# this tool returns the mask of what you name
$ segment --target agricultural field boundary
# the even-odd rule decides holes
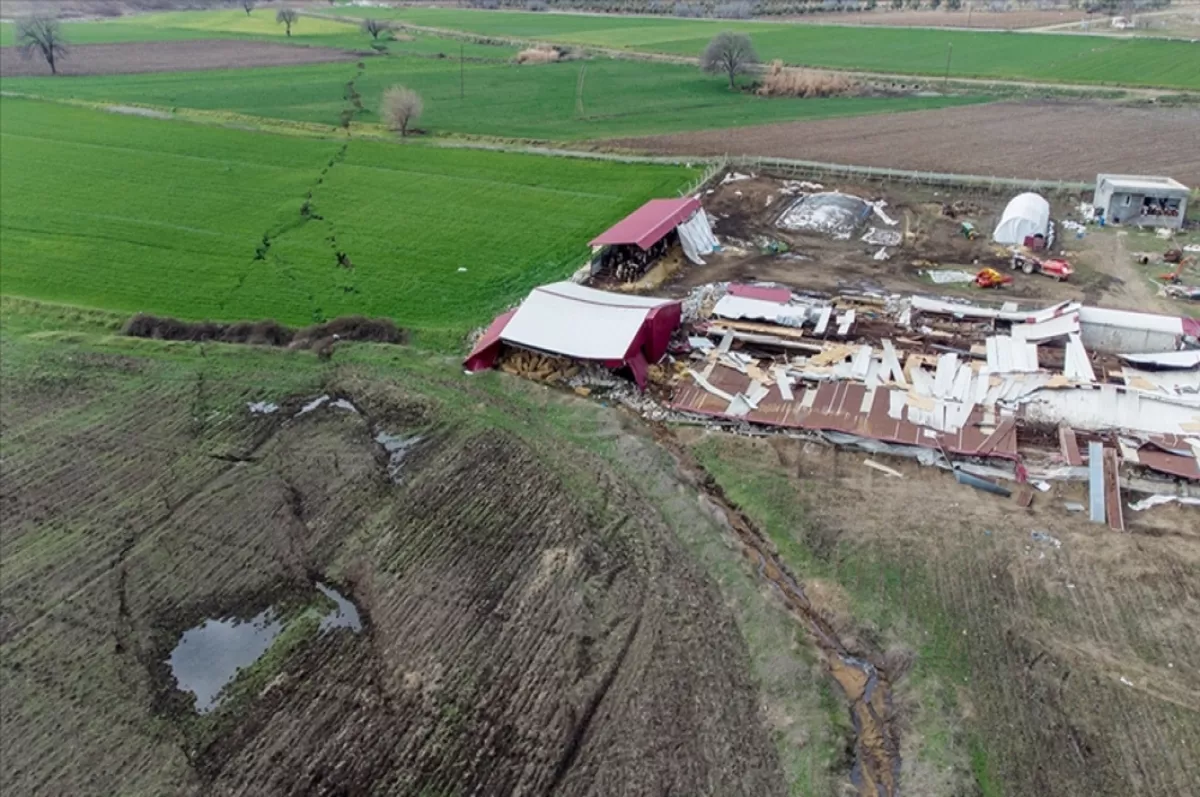
[[[428,140],[426,146],[486,150],[510,153],[607,161],[630,164],[706,166],[705,175],[689,187],[679,191],[680,195],[693,193],[724,169],[735,168],[774,172],[787,177],[813,176],[862,177],[905,181],[933,185],[1015,188],[1055,191],[1087,190],[1095,186],[1087,182],[994,177],[982,175],[927,172],[804,160],[742,156],[659,156],[523,144],[511,141],[479,138],[459,134],[452,138]],[[169,120],[247,131],[346,141],[352,136],[341,129],[321,124],[283,120],[224,111],[211,111],[131,103],[116,103],[54,98],[28,93],[3,91],[0,97],[41,101],[113,113],[136,109],[169,115]],[[394,137],[377,124],[355,123],[352,133],[354,138],[390,142]]]
[[[1112,84],[1080,84],[994,78],[955,77],[947,81],[925,74],[863,71],[821,66],[810,68],[841,73],[858,79],[934,83],[960,89],[977,89],[981,87],[1042,91],[1057,94],[1067,92],[1107,98],[1126,96],[1152,98],[1171,95],[1200,96],[1200,92],[1194,92],[1187,89],[1165,88]],[[444,38],[467,41],[472,43],[522,47],[566,46],[589,55],[622,60],[631,60],[682,65],[699,65],[699,58],[646,51],[623,50],[592,45],[566,44],[551,40],[487,35],[452,29],[422,25],[393,20],[394,28]],[[348,22],[358,18],[307,11],[301,13],[314,17]],[[751,68],[757,73],[765,71],[767,66],[761,64]],[[851,28],[861,26],[841,26]]]
[[[420,32],[447,38],[460,38],[475,42],[520,46],[555,45],[567,47],[580,52],[608,57],[685,64],[698,64],[698,57],[653,50],[654,43],[648,43],[641,49],[620,49],[578,40],[482,33],[413,22],[399,17],[387,16],[388,21],[397,29]],[[1082,92],[1121,89],[1144,96],[1184,93],[1200,93],[1197,89],[1175,83],[1157,85],[1145,83],[1125,83],[1118,79],[1086,83],[1032,78],[977,75],[953,76],[955,82],[980,85],[1001,84],[1029,88],[1065,89]],[[783,58],[787,65],[834,71],[866,79],[935,79],[942,71],[882,71],[864,70],[818,63],[795,63]],[[303,12],[312,17],[341,22],[361,21],[366,14],[356,16],[331,14],[320,11]],[[981,33],[998,37],[1010,31],[997,32],[949,28],[939,32],[954,33]],[[835,26],[812,26],[815,27],[837,27],[847,31],[861,30],[870,26],[847,25]],[[764,30],[786,28],[788,23],[772,22],[763,24]],[[731,28],[740,30],[742,21],[725,20]],[[897,31],[893,26],[879,26],[881,30]],[[935,33],[940,30],[916,28],[902,30],[922,30]],[[763,60],[771,60],[771,53],[766,53]],[[584,14],[579,16],[608,16],[612,15]],[[711,33],[715,34],[719,29],[713,25]],[[500,11],[488,13],[504,14],[510,12]]]
[[[437,141],[435,146],[446,147],[477,148],[547,156],[600,159],[620,162],[692,166],[707,164],[706,170],[716,174],[727,168],[770,172],[785,177],[827,176],[832,177],[864,177],[912,182],[930,185],[965,186],[992,188],[1023,188],[1048,191],[1076,191],[1094,188],[1093,182],[1005,178],[981,175],[928,172],[791,159],[738,156],[654,156],[531,146],[519,146],[477,141]],[[701,181],[690,192],[698,189],[705,181]]]

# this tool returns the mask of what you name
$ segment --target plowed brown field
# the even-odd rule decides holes
[[[1101,172],[1166,174],[1193,186],[1200,182],[1200,109],[1133,108],[1098,103],[1012,102],[987,105],[852,118],[788,123],[628,139],[604,142],[616,148],[675,155],[749,155],[934,172],[1037,179],[1092,180]]]
[[[182,40],[174,41],[71,45],[69,56],[58,64],[59,75],[102,75],[292,65],[328,62],[360,58],[361,54],[332,48],[297,46],[250,40]],[[38,57],[24,58],[16,47],[2,47],[0,51],[0,77],[51,75],[46,62]]]
[[[177,362],[29,344],[5,345],[0,508],[4,523],[0,703],[0,790],[7,794],[463,795],[467,794],[624,795],[785,793],[778,757],[767,732],[744,643],[714,584],[685,552],[657,510],[597,459],[556,440],[542,448],[503,428],[452,422],[423,397],[386,380],[349,374],[325,385],[300,363],[221,350]],[[234,683],[250,684],[208,715],[195,714],[164,663],[180,632],[206,617],[247,618],[317,578],[336,583],[362,612],[363,632],[338,628],[274,649]],[[332,391],[353,401],[359,411],[328,405],[298,415],[301,400],[284,400],[274,415],[252,415],[245,405],[270,390]],[[423,441],[405,459],[403,484],[393,483],[376,431],[419,431]]]

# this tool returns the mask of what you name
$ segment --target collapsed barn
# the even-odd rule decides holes
[[[1091,509],[1093,519],[1123,528],[1120,489],[1195,497],[1200,476],[1200,350],[1179,348],[1200,336],[1200,320],[1059,303],[1039,310],[989,306],[917,296],[855,294],[821,297],[799,294],[782,285],[705,285],[680,303],[625,296],[560,284],[539,290],[513,315],[499,318],[466,362],[472,371],[492,364],[502,344],[538,351],[540,371],[509,370],[578,387],[616,388],[619,399],[654,419],[713,424],[751,433],[814,434],[832,443],[916,458],[923,463],[951,468],[959,479],[992,479],[987,488],[1008,493],[997,481],[1090,480],[1103,487]],[[582,369],[589,360],[629,370],[641,391],[651,381],[655,390],[638,394],[604,378],[592,384]],[[569,303],[587,302],[589,313],[574,315],[571,307],[547,307],[539,292],[570,293]]]

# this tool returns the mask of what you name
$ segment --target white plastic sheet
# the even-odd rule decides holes
[[[713,232],[706,213],[702,209],[676,227],[684,253],[688,260],[698,265],[704,265],[703,255],[712,253],[718,247],[718,242]]]

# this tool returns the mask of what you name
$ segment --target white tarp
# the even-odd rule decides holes
[[[670,299],[648,298],[599,291],[568,282],[560,282],[534,289],[503,329],[503,340],[510,343],[585,359],[618,360],[624,358],[646,319],[648,309],[672,303]]]
[[[709,254],[716,250],[718,242],[712,230],[707,214],[701,209],[693,214],[690,218],[677,226],[677,230],[683,251],[688,260],[698,265],[704,265],[703,255]]]
[[[993,241],[1006,245],[1021,245],[1027,236],[1047,235],[1049,227],[1050,207],[1046,199],[1035,193],[1023,193],[1013,198],[1005,208],[1002,217],[993,234]]]

